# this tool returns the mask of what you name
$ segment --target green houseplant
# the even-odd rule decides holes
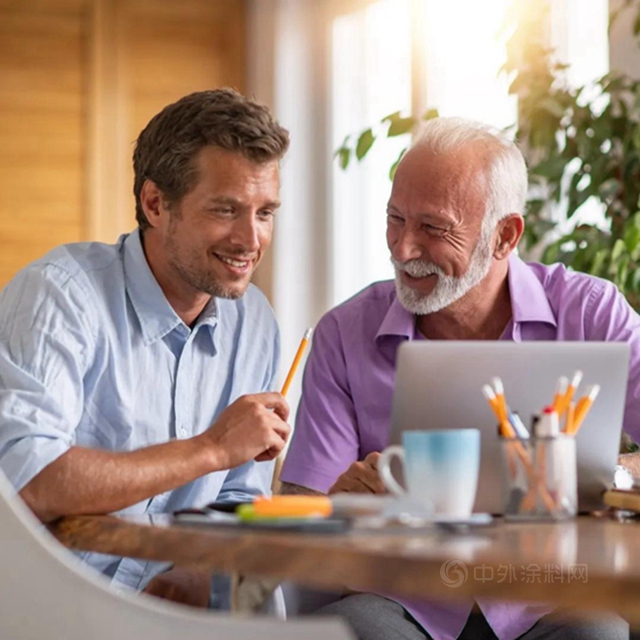
[[[528,202],[526,235],[522,247],[526,254],[535,251],[544,263],[560,261],[572,268],[611,280],[616,284],[636,310],[640,310],[640,133],[640,81],[623,75],[608,74],[590,86],[570,87],[566,80],[566,66],[554,60],[554,51],[544,42],[549,13],[549,0],[527,0],[519,2],[507,20],[505,31],[511,31],[507,41],[507,63],[502,71],[510,76],[510,92],[518,96],[518,123],[515,134],[528,162],[532,187]],[[345,140],[335,154],[340,165],[345,170],[353,158],[359,161],[367,156],[377,139],[409,134],[420,121],[438,116],[437,110],[431,109],[422,115],[405,117],[398,112],[386,116],[379,124]],[[580,208],[590,197],[599,202],[604,214],[604,224],[570,224]],[[634,35],[640,34],[640,0],[623,0],[619,9],[635,8]],[[391,178],[403,153],[390,168]]]

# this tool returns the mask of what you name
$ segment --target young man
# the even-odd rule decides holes
[[[279,334],[274,317],[265,298],[249,281],[271,241],[279,191],[279,162],[288,147],[288,133],[273,120],[265,108],[227,89],[190,94],[156,114],[139,136],[134,154],[137,231],[121,237],[116,245],[84,243],[61,246],[18,273],[0,295],[0,467],[43,523],[67,514],[120,512],[155,514],[219,500],[232,500],[269,492],[274,459],[283,448],[289,434],[287,402],[273,391],[278,367]],[[83,553],[89,563],[119,583],[178,600],[206,606],[209,595],[209,577],[171,569],[149,583],[161,566],[134,560]]]
[[[396,172],[387,211],[387,240],[396,273],[395,281],[376,283],[327,314],[317,326],[305,376],[295,435],[282,474],[284,492],[384,492],[376,467],[379,452],[387,445],[397,348],[404,340],[605,340],[630,342],[632,350],[625,428],[631,430],[640,424],[640,320],[612,283],[569,271],[560,265],[525,264],[513,253],[523,232],[527,174],[523,157],[513,143],[485,127],[461,120],[444,118],[429,122],[411,150],[405,155]],[[605,617],[597,622],[576,623],[575,617],[540,603],[509,603],[490,600],[462,603],[392,600],[372,594],[351,595],[325,608],[325,612],[342,615],[351,623],[361,640],[394,638],[449,640],[453,638],[510,640],[627,638],[629,628],[619,617]]]

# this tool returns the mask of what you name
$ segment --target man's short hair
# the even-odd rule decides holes
[[[278,124],[271,116],[266,106],[248,99],[232,89],[223,88],[192,93],[169,105],[151,119],[137,139],[133,157],[134,175],[134,193],[136,201],[136,219],[141,231],[150,226],[142,208],[140,196],[143,184],[148,179],[153,181],[163,193],[169,205],[180,201],[199,180],[195,159],[204,146],[216,146],[228,151],[238,152],[250,160],[259,164],[282,159],[290,143],[288,131]]]
[[[500,219],[512,213],[524,215],[528,183],[527,169],[523,155],[515,144],[502,131],[481,123],[461,118],[442,117],[427,121],[421,128],[415,141],[412,146],[426,148],[436,154],[447,155],[462,150],[466,147],[479,145],[487,151],[491,159],[489,168],[489,194],[486,206],[484,222],[492,231]]]

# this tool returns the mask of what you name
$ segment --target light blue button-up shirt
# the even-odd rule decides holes
[[[113,451],[130,451],[174,439],[190,438],[206,430],[226,406],[242,395],[274,389],[279,356],[279,335],[274,315],[262,293],[252,285],[240,300],[212,299],[190,330],[169,304],[146,261],[138,231],[121,237],[116,245],[81,243],[61,246],[19,272],[0,294],[0,466],[18,491],[41,471],[74,445]],[[216,500],[238,500],[270,492],[273,462],[250,462],[233,470],[216,472],[121,511],[128,514],[156,514],[204,504]],[[141,589],[160,568],[159,564],[95,554],[81,554],[85,560],[120,584]]]

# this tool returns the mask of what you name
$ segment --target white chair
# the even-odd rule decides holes
[[[190,640],[213,640],[231,638],[235,640],[297,640],[352,640],[353,636],[340,621],[333,619],[311,619],[283,622],[268,617],[234,618],[226,614],[193,610],[141,594],[120,594],[109,587],[107,580],[85,568],[44,529],[20,499],[16,497],[6,478],[0,474],[0,638],[6,640],[175,640],[184,638]]]

